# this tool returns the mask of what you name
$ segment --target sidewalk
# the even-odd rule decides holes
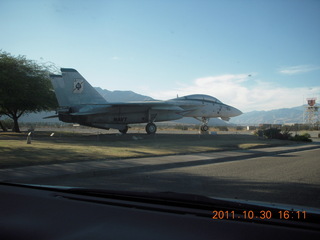
[[[123,170],[123,171],[128,170],[140,169],[144,167],[153,167],[158,170],[168,166],[172,168],[209,164],[212,163],[233,161],[249,159],[256,157],[277,155],[292,152],[301,151],[320,148],[319,142],[314,143],[300,144],[294,145],[275,147],[244,150],[225,151],[187,154],[185,155],[177,155],[161,156],[125,159],[101,160],[89,161],[73,163],[42,165],[4,169],[0,169],[0,181],[17,182],[20,180],[27,179],[58,176],[77,174],[84,174],[97,175],[105,173],[106,171]]]

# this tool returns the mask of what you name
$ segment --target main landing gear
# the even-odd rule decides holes
[[[154,123],[150,122],[152,123],[148,123],[145,128],[145,129],[147,133],[147,134],[152,135],[150,134],[155,134],[157,130],[157,126]],[[129,127],[127,125],[125,128],[121,129],[119,129],[119,132],[123,134],[126,134],[128,131]]]
[[[145,129],[146,129],[147,134],[151,135],[149,134],[155,134],[157,130],[157,126],[153,123],[152,122],[147,124]]]
[[[155,120],[157,116],[157,113],[151,113],[151,108],[147,110],[148,121],[149,123],[147,124],[145,129],[147,133],[147,134],[152,135],[150,134],[155,134],[157,130],[157,126],[153,123]]]
[[[127,126],[123,129],[119,130],[120,133],[125,134],[128,132],[129,127]]]
[[[157,126],[153,123],[148,123],[146,126],[145,131],[146,129],[147,134],[155,134],[157,130]],[[119,129],[119,132],[123,134],[126,134],[128,130],[129,127],[127,126],[123,129]]]

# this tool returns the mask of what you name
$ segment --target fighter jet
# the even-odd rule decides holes
[[[180,97],[165,101],[150,101],[128,102],[107,102],[80,74],[77,70],[70,68],[61,68],[62,75],[50,75],[50,76],[60,108],[56,111],[60,121],[71,123],[77,123],[81,125],[104,129],[117,129],[122,133],[127,133],[130,124],[141,123],[147,123],[145,129],[148,134],[155,134],[157,130],[156,122],[176,120],[185,117],[192,117],[202,122],[201,131],[205,132],[208,131],[208,122],[210,118],[220,118],[226,121],[243,113],[236,108],[223,103],[216,98],[208,95],[197,94]]]

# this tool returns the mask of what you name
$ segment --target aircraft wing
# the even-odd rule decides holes
[[[170,106],[174,105],[165,101],[133,101],[131,102],[108,102],[108,104],[105,104],[112,107],[132,107],[136,106],[145,107],[162,106]]]
[[[188,103],[188,104],[169,101],[146,101],[142,102],[116,102],[112,103],[112,102],[107,105],[110,107],[145,107],[149,108],[153,110],[163,110],[183,112],[186,111],[193,111],[202,107],[203,107],[203,105],[193,104]]]
[[[161,101],[150,101],[146,102],[128,102],[101,104],[77,106],[79,107],[79,110],[69,114],[72,115],[77,116],[91,114],[98,114],[110,112],[114,111],[115,108],[122,108],[126,107],[135,108],[138,110],[136,111],[145,110],[170,111],[180,114],[182,114],[185,112],[193,111],[195,109],[187,109],[187,110],[178,105],[172,103]]]

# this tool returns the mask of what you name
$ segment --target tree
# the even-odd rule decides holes
[[[0,121],[0,127],[3,131],[4,132],[8,131],[7,130],[6,126],[3,124],[1,120]],[[1,114],[0,117],[1,119]]]
[[[25,59],[25,56],[20,56],[15,57],[6,52],[0,51],[0,113],[9,117],[13,120],[14,124],[13,131],[20,132],[18,120],[24,113],[46,111],[54,109],[58,106],[51,83],[49,76],[49,71],[47,67],[38,64],[34,61]]]

